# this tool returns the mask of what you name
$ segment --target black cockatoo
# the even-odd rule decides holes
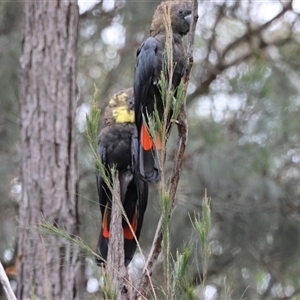
[[[144,213],[146,209],[148,196],[148,183],[142,180],[137,169],[138,147],[138,137],[135,123],[134,122],[134,105],[133,88],[118,92],[111,98],[105,111],[104,122],[104,126],[100,132],[98,140],[99,148],[99,154],[107,175],[110,181],[112,176],[110,171],[113,166],[118,170],[120,183],[121,199],[124,209],[137,238],[139,238],[143,222]],[[107,259],[107,255],[110,231],[110,218],[112,201],[112,194],[98,171],[96,175],[101,214],[102,214],[102,224],[97,247],[97,252],[103,259],[96,258],[96,263],[100,266]],[[125,265],[127,266],[132,259],[136,249],[136,242],[127,222],[123,219],[124,248],[125,254]]]
[[[164,112],[164,106],[161,97],[159,84],[161,73],[165,64],[164,59],[166,40],[166,33],[164,13],[164,8],[170,9],[170,13],[172,32],[172,38],[173,60],[174,71],[172,80],[173,88],[177,88],[183,76],[186,62],[185,50],[183,44],[182,37],[188,33],[191,21],[191,6],[188,2],[172,1],[165,1],[158,6],[154,14],[150,30],[150,36],[142,43],[137,52],[134,77],[135,115],[135,121],[138,132],[140,145],[139,154],[139,170],[144,180],[154,183],[159,182],[160,178],[156,150],[161,147],[161,141],[157,133],[155,140],[151,135],[149,131],[149,124],[148,115],[153,116],[155,101],[160,121]],[[169,119],[173,112],[168,112]],[[164,75],[168,78],[167,74]]]

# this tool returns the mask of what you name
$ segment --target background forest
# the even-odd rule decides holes
[[[201,281],[201,251],[190,217],[201,211],[202,199],[206,190],[211,200],[212,223],[209,237],[212,249],[212,254],[209,261],[206,299],[221,299],[225,290],[231,290],[231,299],[299,299],[300,291],[300,167],[300,124],[299,120],[300,104],[300,1],[237,1],[199,1],[198,21],[194,49],[194,64],[187,97],[189,136],[180,183],[176,198],[176,207],[171,219],[171,246],[173,255],[187,242],[194,243],[193,257],[189,269],[189,281],[196,287]],[[160,1],[104,0],[92,5],[88,2],[80,1],[80,32],[78,64],[78,84],[80,95],[77,104],[78,153],[80,196],[81,238],[95,250],[99,232],[100,219],[94,174],[94,167],[89,148],[83,133],[85,116],[89,109],[94,93],[94,84],[98,87],[100,96],[100,108],[104,107],[113,93],[132,85],[136,49],[147,35],[153,13]],[[20,199],[19,158],[20,149],[19,136],[18,89],[19,58],[21,54],[22,32],[22,4],[18,2],[0,2],[0,195],[0,258],[4,266],[10,266],[15,258],[18,229],[18,203]],[[149,251],[159,216],[159,207],[156,192],[152,189],[140,242],[145,255]],[[99,274],[92,257],[86,257],[87,298],[97,295]],[[175,140],[169,140],[166,170],[170,169],[173,160]],[[159,284],[161,269],[159,265],[153,278],[155,284]],[[132,268],[140,268],[137,260],[132,262]]]

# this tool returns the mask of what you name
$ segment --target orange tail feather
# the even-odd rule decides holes
[[[144,123],[143,122],[141,129],[141,141],[140,141],[142,146],[144,150],[148,151],[149,150],[153,147],[153,142],[148,129],[146,124]]]
[[[159,132],[157,130],[156,133],[155,140],[154,142],[150,134],[147,126],[146,123],[143,123],[141,129],[141,144],[144,150],[147,151],[155,147],[155,149],[160,150],[162,149],[162,140]]]
[[[133,239],[134,237],[134,235],[132,231],[128,225],[126,225],[123,230],[124,238],[127,239]],[[137,215],[136,212],[131,223],[130,224],[134,232],[136,232],[137,228]]]
[[[105,238],[109,238],[110,234],[108,226],[109,226],[108,223],[108,207],[106,206],[103,218],[102,223],[103,230],[102,233]]]

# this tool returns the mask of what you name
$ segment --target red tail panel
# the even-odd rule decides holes
[[[108,224],[108,207],[106,206],[102,222],[103,231],[103,235],[105,238],[109,238],[110,234]]]
[[[140,141],[143,148],[146,151],[150,150],[153,146],[153,142],[148,129],[146,124],[144,123],[143,122],[141,129],[141,141]]]
[[[123,230],[125,240],[126,239],[133,239],[134,237],[134,236],[129,226],[127,226],[129,225],[125,226]],[[135,233],[137,229],[137,213],[135,213],[135,214],[131,223],[132,224],[130,224],[134,232]]]

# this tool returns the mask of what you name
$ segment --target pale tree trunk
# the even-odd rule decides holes
[[[19,251],[22,256],[19,271],[19,278],[18,299],[83,299],[83,283],[84,276],[82,270],[79,250],[61,238],[51,235],[46,235],[38,230],[39,224],[44,220],[65,230],[72,234],[79,234],[76,155],[75,117],[77,92],[76,85],[77,37],[78,33],[78,10],[77,1],[68,0],[58,1],[35,0],[25,2],[23,55],[21,59],[21,82],[20,97],[21,125],[22,192],[22,200],[20,204],[19,223]]]

